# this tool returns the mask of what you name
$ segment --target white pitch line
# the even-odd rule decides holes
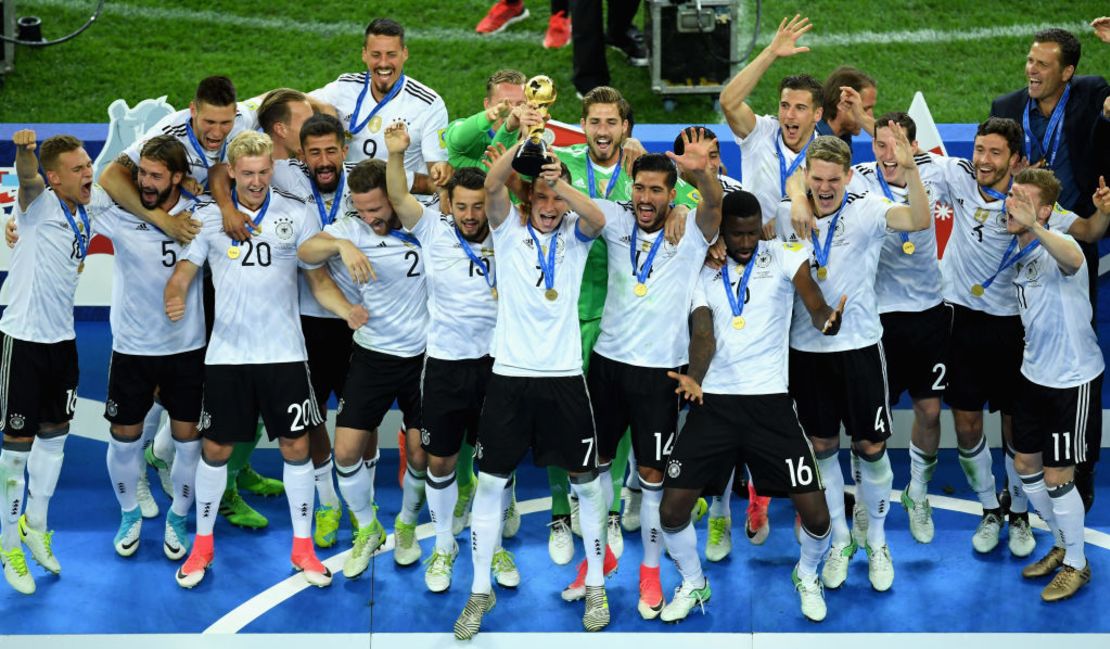
[[[276,606],[310,586],[299,573],[287,578],[239,605],[204,630],[203,634],[235,634]],[[928,499],[933,508],[959,512],[978,516],[982,514],[980,503],[950,497],[929,494]],[[549,510],[551,506],[551,497],[544,497],[516,503],[521,516]],[[1085,542],[1110,551],[1110,535],[1087,527],[1085,533]],[[344,560],[349,553],[349,549],[323,561],[337,580]],[[421,540],[435,536],[432,522],[417,526],[416,537]],[[394,546],[393,535],[389,535],[386,541],[375,553],[375,557],[391,551]],[[1035,513],[1031,513],[1030,521],[1033,526],[1043,530],[1048,528]],[[902,491],[892,490],[890,502],[898,502]],[[854,492],[854,487],[848,485],[845,491]]]
[[[296,33],[307,33],[330,37],[359,35],[364,31],[366,23],[355,21],[326,22],[280,17],[246,16],[208,10],[195,10],[134,5],[118,2],[105,3],[101,19],[112,16],[162,21],[200,23]],[[972,29],[934,30],[863,31],[846,33],[820,33],[821,17],[815,17],[816,31],[804,37],[800,45],[811,46],[848,46],[870,44],[910,43],[915,44],[1020,37],[1030,37],[1039,30],[1054,27],[1063,28],[1075,32],[1091,32],[1089,24],[1078,21],[1007,25]],[[501,32],[492,36],[484,36],[466,28],[416,28],[406,29],[406,38],[418,41],[480,42],[486,39],[519,43],[539,43],[539,33],[520,29]],[[73,0],[23,0],[22,7],[62,8],[73,9]],[[775,28],[774,20],[764,20],[758,45],[763,46],[770,42]],[[87,10],[92,11],[94,3],[86,2]]]

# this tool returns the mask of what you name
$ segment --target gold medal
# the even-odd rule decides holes
[[[554,288],[548,289],[544,292],[544,296],[547,300],[551,301],[555,301],[558,297],[558,293]]]
[[[262,234],[262,230],[261,226],[257,226],[252,230],[251,231],[254,236],[258,236]]]
[[[83,272],[85,265],[84,261],[81,261],[78,266],[77,269],[78,274],[84,273]]]
[[[915,251],[915,247],[913,243],[909,241],[903,242],[902,249],[905,255],[912,255]]]
[[[734,316],[732,319],[732,325],[734,329],[739,330],[743,329],[746,323],[743,316]]]
[[[496,288],[497,287],[491,287],[490,291],[492,298],[492,299],[497,300],[498,298],[498,292]]]
[[[642,283],[637,283],[634,287],[634,294],[638,297],[643,297],[647,295],[648,291],[646,284]]]
[[[229,259],[234,260],[238,259],[240,255],[240,251],[238,246],[230,246],[227,251],[227,255]]]
[[[817,269],[817,277],[819,280],[823,280],[827,279],[828,271],[826,266],[822,266]]]
[[[981,284],[976,284],[971,287],[970,291],[973,296],[977,297],[981,297],[984,295],[985,289]]]

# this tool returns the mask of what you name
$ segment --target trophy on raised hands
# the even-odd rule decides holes
[[[520,174],[535,177],[539,175],[542,167],[549,159],[547,146],[543,138],[545,127],[542,122],[531,128],[524,143],[519,149],[512,163],[512,168]],[[547,117],[549,107],[555,102],[557,96],[553,81],[547,76],[539,75],[530,79],[525,83],[524,92],[530,106],[539,112],[541,116]]]

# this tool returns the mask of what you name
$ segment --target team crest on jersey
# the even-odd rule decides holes
[[[117,416],[118,412],[118,404],[113,400],[109,399],[106,403],[106,412],[108,416],[113,417]]]
[[[760,269],[765,269],[769,267],[771,263],[771,255],[765,251],[760,253],[756,260],[756,267]]]
[[[679,477],[681,473],[681,462],[675,459],[671,459],[668,464],[667,469],[667,474],[669,478],[675,479]]]
[[[274,227],[277,238],[284,242],[290,241],[294,236],[294,230],[292,220],[287,217],[283,217],[276,220]]]
[[[1023,267],[1019,267],[1019,271],[1024,279],[1028,282],[1033,283],[1038,279],[1040,271],[1040,265],[1037,260],[1033,260],[1024,265]]]
[[[22,415],[18,414],[11,414],[8,421],[9,425],[12,430],[22,430],[25,425],[25,419]]]

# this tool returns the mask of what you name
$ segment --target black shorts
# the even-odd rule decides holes
[[[281,438],[299,438],[321,423],[311,388],[307,363],[301,362],[243,365],[205,365],[206,372],[202,412],[198,428],[204,437],[221,444],[228,444],[253,441],[260,414],[270,440]]]
[[[1013,413],[1013,396],[1017,388],[1024,347],[1024,330],[1019,316],[995,316],[954,304],[954,315],[949,347],[948,379],[943,401],[952,409],[978,412],[988,405],[991,412],[1000,410],[1005,414]]]
[[[0,347],[3,353],[0,365],[0,430],[6,435],[16,437],[32,437],[37,434],[41,423],[58,424],[69,422],[73,417],[77,400],[77,388],[79,376],[77,348],[74,339],[52,343],[36,343],[13,338],[0,332]]]
[[[476,443],[481,413],[492,371],[493,359],[488,356],[476,359],[446,360],[428,357],[425,361],[421,390],[421,410],[423,421],[421,433],[421,444],[425,451],[437,457],[449,457],[459,453],[464,438],[471,446]]]
[[[475,456],[483,472],[507,475],[514,470],[531,447],[536,466],[556,466],[573,473],[587,472],[598,467],[598,449],[589,394],[584,376],[556,377],[513,377],[492,374],[481,419]]]
[[[333,393],[337,399],[341,398],[350,363],[353,333],[345,320],[301,315],[300,319],[307,353],[312,385],[317,405],[320,409],[320,418],[325,420],[329,396]]]
[[[395,399],[401,409],[406,430],[423,428],[420,406],[420,380],[423,367],[423,355],[406,358],[368,350],[357,344],[353,344],[349,370],[337,411],[336,426],[361,430],[372,431],[378,428]]]
[[[897,403],[903,392],[908,391],[912,399],[939,398],[943,394],[947,377],[947,353],[949,336],[952,324],[952,306],[942,303],[921,312],[889,312],[880,315],[883,328],[883,350],[887,364],[889,396],[891,405]]]
[[[789,353],[789,378],[790,394],[797,404],[800,421],[807,435],[818,438],[838,438],[841,424],[853,441],[883,442],[891,435],[893,426],[888,400],[886,366],[881,343],[859,349],[835,352],[805,352],[791,349]]]
[[[677,424],[680,401],[675,391],[678,382],[667,376],[667,369],[639,367],[612,360],[594,352],[591,357],[587,382],[594,408],[593,412],[601,457],[613,459],[624,432],[631,428],[632,447],[637,463],[641,466],[662,470],[673,446]]]
[[[1028,454],[1041,453],[1044,467],[1067,467],[1091,459],[1088,450],[1093,432],[1101,430],[1102,420],[1101,394],[1103,374],[1089,382],[1075,387],[1059,389],[1042,386],[1029,381],[1024,375],[1019,375],[1017,398],[1014,402],[1013,421],[1013,447],[1016,452]]]
[[[722,493],[734,468],[743,475],[738,463],[746,464],[760,493],[804,493],[822,489],[813,451],[798,419],[793,400],[786,394],[756,395],[729,395],[705,394],[703,405],[692,405],[684,426],[678,437],[666,467],[664,488],[705,490],[711,493]]]
[[[143,356],[113,352],[109,366],[108,397],[105,407],[105,418],[112,423],[123,425],[133,425],[142,423],[153,402],[156,389],[159,395],[159,400],[167,411],[171,419],[184,422],[198,422],[201,411],[205,377],[205,348],[165,356]]]

